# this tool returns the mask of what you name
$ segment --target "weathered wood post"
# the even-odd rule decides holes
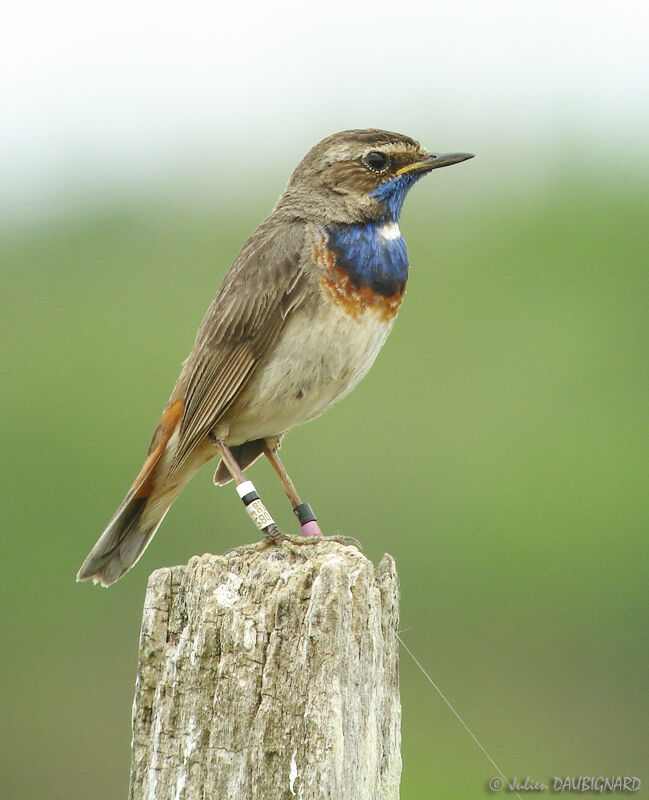
[[[357,549],[328,541],[290,551],[280,548],[192,558],[188,565],[157,570],[150,576],[144,608],[133,716],[131,800],[339,800],[395,800],[399,797],[401,712],[398,685],[398,582],[393,558],[385,554],[377,569]]]

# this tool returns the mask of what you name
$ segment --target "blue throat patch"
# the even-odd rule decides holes
[[[403,292],[408,275],[408,257],[405,241],[400,234],[395,238],[386,238],[381,232],[386,224],[398,222],[407,192],[422,174],[407,173],[380,185],[369,195],[383,202],[386,213],[381,221],[355,225],[343,224],[334,224],[327,227],[328,247],[334,252],[338,266],[344,269],[356,288],[368,286],[377,293],[387,297]]]
[[[332,225],[327,228],[329,249],[335,253],[337,265],[346,271],[353,285],[357,288],[368,286],[380,295],[390,297],[403,291],[408,273],[408,259],[406,245],[401,235],[392,239],[385,238],[380,232],[385,223],[370,222],[362,225]]]
[[[394,178],[380,185],[370,193],[370,196],[382,201],[390,218],[396,222],[398,222],[407,193],[414,183],[422,177],[424,173],[410,172]]]

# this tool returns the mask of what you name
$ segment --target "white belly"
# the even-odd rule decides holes
[[[230,430],[225,440],[232,445],[262,437],[280,435],[294,426],[315,418],[353,389],[369,370],[391,329],[394,319],[387,320],[372,309],[367,309],[359,319],[354,319],[336,306],[324,306],[310,320],[309,315],[298,313],[288,322],[275,346],[272,358],[258,368],[232,414],[225,417]]]

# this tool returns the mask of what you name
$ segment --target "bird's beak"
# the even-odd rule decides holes
[[[428,153],[424,158],[400,168],[396,174],[401,175],[408,173],[425,173],[435,169],[459,163],[474,157],[474,154],[468,153]]]

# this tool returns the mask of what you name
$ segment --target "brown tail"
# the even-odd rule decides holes
[[[175,475],[171,485],[165,485],[165,477],[170,459],[167,450],[176,444],[170,442],[182,415],[183,403],[179,401],[167,407],[155,432],[148,455],[143,467],[124,500],[82,565],[77,575],[78,582],[89,579],[106,587],[115,582],[136,563],[153,537],[173,501],[200,464],[187,463],[187,467]]]

